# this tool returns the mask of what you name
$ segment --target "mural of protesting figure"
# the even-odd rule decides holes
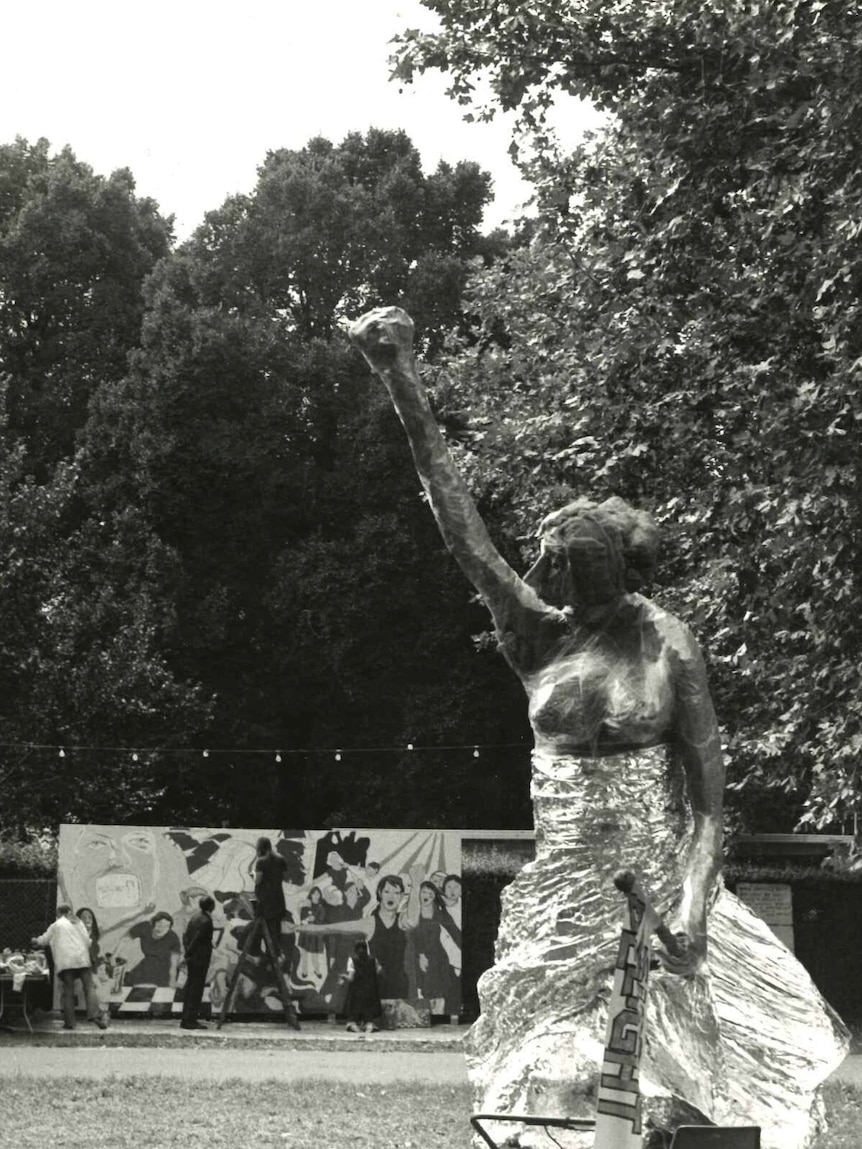
[[[213,897],[213,953],[206,979],[203,1013],[220,1008],[254,917],[255,844],[260,836],[268,837],[284,863],[285,914],[280,941],[282,971],[303,1015],[344,1013],[349,985],[348,970],[358,937],[365,938],[379,967],[385,1024],[428,1024],[431,1013],[457,1014],[460,1004],[460,835],[451,832],[368,830],[288,831],[250,829],[63,825],[60,837],[59,896],[70,904],[87,907],[98,931],[92,949],[100,994],[115,1015],[181,1015],[186,973],[180,940],[201,896]],[[281,1013],[282,1006],[268,955],[258,950],[242,957],[233,1008],[235,1013]]]

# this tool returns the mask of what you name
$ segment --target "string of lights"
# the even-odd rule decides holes
[[[471,752],[474,758],[480,757],[483,752],[514,748],[529,749],[527,742],[505,742],[501,743],[473,743],[413,744],[364,747],[308,747],[283,749],[268,747],[141,747],[76,744],[26,743],[0,743],[0,749],[17,752],[36,751],[52,752],[62,759],[72,754],[104,753],[129,755],[132,761],[138,761],[142,756],[161,755],[198,755],[204,758],[220,755],[251,755],[272,757],[277,763],[291,756],[327,756],[341,762],[346,755],[437,752]]]

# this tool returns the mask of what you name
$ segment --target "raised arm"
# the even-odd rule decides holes
[[[111,925],[102,928],[100,932],[100,940],[102,940],[112,933],[116,932],[129,926],[140,920],[142,915],[147,916],[155,912],[156,906],[153,901],[144,906],[142,911],[137,911]]]
[[[359,934],[369,938],[373,932],[375,923],[368,917],[356,919],[349,919],[339,922],[322,923],[318,924],[308,923],[289,923],[288,929],[294,933],[313,934],[326,936]]]
[[[425,490],[446,546],[484,599],[500,635],[510,632],[526,635],[536,631],[549,610],[497,551],[444,441],[431,410],[417,370],[412,348],[413,323],[405,311],[392,307],[370,311],[353,324],[348,334],[386,388],[408,437],[416,469]]]

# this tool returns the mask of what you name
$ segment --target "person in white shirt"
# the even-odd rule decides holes
[[[45,947],[50,946],[54,964],[54,969],[61,982],[61,1001],[64,1019],[64,1029],[70,1030],[75,1028],[75,979],[81,979],[85,997],[87,1019],[94,1022],[100,1029],[107,1029],[107,1016],[100,1003],[95,990],[90,960],[90,938],[85,926],[74,914],[70,906],[63,904],[58,907],[58,917],[42,935],[32,939],[34,945]]]

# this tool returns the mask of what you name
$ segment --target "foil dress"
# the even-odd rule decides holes
[[[678,897],[692,826],[682,770],[666,746],[599,757],[534,755],[532,786],[536,826],[536,857],[505,890],[495,965],[480,981],[481,1015],[468,1036],[467,1065],[482,1112],[591,1116],[622,914],[621,897],[612,884],[615,873],[628,869],[640,874],[659,911],[671,911]],[[819,1086],[846,1054],[846,1032],[801,965],[760,919],[727,890],[717,888],[709,915],[707,969],[692,977],[680,977],[656,969],[649,977],[645,1047],[640,1072],[646,1124],[700,1123],[703,1116],[718,1124],[761,1126],[763,1149],[804,1149],[820,1127]],[[590,1145],[592,1135],[573,1135],[570,1143]],[[511,1135],[512,1125],[500,1126],[501,1137]]]

